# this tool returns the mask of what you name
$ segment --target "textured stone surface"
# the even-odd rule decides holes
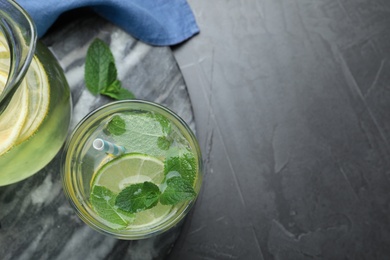
[[[389,145],[390,107],[390,2],[382,0],[374,1],[295,0],[205,1],[189,0],[201,30],[200,34],[184,45],[176,48],[174,52],[187,84],[194,110],[200,140],[206,163],[206,170],[202,194],[190,222],[186,226],[169,259],[390,259],[390,149]]]
[[[137,241],[120,241],[103,235],[91,229],[78,218],[63,194],[60,177],[61,162],[59,153],[56,158],[46,167],[34,176],[22,182],[0,188],[0,259],[4,260],[13,259],[161,259],[167,255],[180,232],[180,226],[162,235],[149,239]],[[66,26],[59,25],[42,40],[48,46],[57,57],[66,74],[71,90],[73,101],[73,108],[72,129],[86,114],[99,106],[108,102],[108,98],[93,96],[84,86],[84,62],[87,49],[93,39],[98,37],[108,43],[115,57],[118,71],[118,76],[124,86],[134,92],[137,98],[157,102],[170,108],[177,113],[194,129],[194,123],[191,104],[183,78],[170,49],[166,47],[152,47],[137,41],[116,27],[94,16],[86,16],[81,19],[71,22],[67,21]]]
[[[200,34],[183,45],[174,48],[174,53],[184,77],[194,110],[197,131],[204,157],[206,171],[201,195],[194,210],[184,224],[182,231],[168,259],[282,259],[388,259],[390,255],[390,159],[389,135],[390,123],[390,2],[383,0],[336,1],[332,0],[258,0],[238,1],[216,0],[189,0],[201,30]],[[104,239],[79,222],[64,200],[58,180],[58,172],[50,171],[36,175],[37,182],[27,181],[12,188],[0,188],[0,224],[0,259],[11,259],[13,255],[25,260],[37,255],[44,258],[95,259],[121,259],[134,259],[129,256],[133,248],[126,242]],[[63,41],[49,41],[50,46],[62,45],[57,50],[71,51],[75,48]],[[54,194],[55,208],[40,196],[47,190]],[[27,214],[36,226],[22,225]],[[73,62],[64,60],[60,63],[67,68]],[[68,238],[59,239],[57,228]],[[77,26],[69,29],[68,35],[78,31]],[[81,250],[85,247],[99,249],[88,252]],[[110,30],[101,30],[100,34],[111,35]],[[139,247],[150,253],[148,244]],[[52,239],[55,243],[35,242]],[[73,91],[73,96],[87,95]]]

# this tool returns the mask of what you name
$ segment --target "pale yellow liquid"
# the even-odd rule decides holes
[[[70,120],[71,108],[70,92],[65,78],[60,67],[50,52],[42,44],[38,42],[35,55],[20,88],[25,87],[29,88],[28,95],[29,104],[28,111],[22,130],[16,139],[8,149],[0,154],[0,186],[17,182],[26,178],[37,172],[50,162],[57,153],[64,141],[66,137]],[[3,52],[0,62],[0,90],[1,92],[7,79],[9,67],[9,60]],[[0,51],[6,49],[4,37],[0,34]],[[13,98],[7,109],[12,111],[12,106],[18,105],[17,98]],[[6,124],[5,120],[1,121],[1,117],[8,118],[6,109],[0,116],[0,123]],[[0,139],[0,145],[7,141]],[[42,95],[35,94],[40,92]]]

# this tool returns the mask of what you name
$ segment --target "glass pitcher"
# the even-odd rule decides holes
[[[63,144],[67,135],[71,116],[71,97],[69,87],[62,69],[50,51],[41,43],[37,39],[35,25],[27,13],[17,4],[11,0],[0,0],[0,186],[11,184],[27,178],[41,169],[52,160]]]

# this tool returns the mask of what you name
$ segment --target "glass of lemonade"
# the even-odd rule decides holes
[[[81,219],[94,229],[117,238],[130,240],[147,238],[165,231],[175,226],[189,211],[193,205],[198,195],[202,180],[202,164],[201,155],[196,138],[185,122],[173,112],[163,106],[150,102],[138,100],[129,100],[110,103],[90,113],[78,124],[65,145],[62,161],[61,172],[65,194]]]
[[[36,38],[36,28],[28,14],[12,0],[0,0],[0,142],[0,186],[10,184],[27,178],[41,169],[52,160],[63,144],[67,135],[71,114],[71,95],[66,79],[61,68],[52,53],[41,43]]]

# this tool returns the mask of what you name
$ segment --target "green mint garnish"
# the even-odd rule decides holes
[[[115,115],[110,121],[107,126],[105,133],[108,135],[116,135],[116,136],[124,134],[126,131],[126,123],[119,115]]]
[[[115,80],[114,82],[101,92],[101,94],[108,96],[114,99],[120,100],[129,99],[134,99],[135,97],[133,93],[124,88],[123,89],[121,83],[119,80]]]
[[[129,91],[121,86],[121,82],[117,78],[117,70],[115,65],[115,61],[111,51],[106,43],[99,39],[95,39],[92,43],[88,49],[86,58],[84,76],[86,85],[90,92],[95,95],[102,94],[110,97],[116,99],[129,99],[134,98],[134,95]]]
[[[114,142],[119,143],[128,148],[127,152],[129,153],[133,152],[145,154],[156,157],[164,156],[174,140],[169,134],[171,132],[171,125],[170,121],[162,120],[161,116],[157,116],[153,113],[142,113],[132,112],[122,116],[122,118],[126,126],[126,131],[120,135],[113,135]]]
[[[133,152],[146,154],[157,157],[163,156],[166,157],[164,164],[164,178],[162,183],[156,184],[147,181],[142,183],[132,184],[125,188],[115,197],[114,202],[110,199],[110,206],[118,212],[118,216],[131,223],[132,219],[137,218],[133,214],[152,208],[159,203],[163,205],[175,205],[182,202],[192,200],[196,197],[196,193],[194,189],[194,184],[197,172],[197,167],[195,155],[189,149],[185,144],[180,143],[180,140],[174,142],[178,136],[178,132],[174,129],[169,120],[164,117],[154,113],[143,113],[140,111],[135,111],[121,116],[115,115],[111,118],[104,131],[108,133],[113,138],[115,143],[119,143],[128,147],[129,154]],[[129,214],[128,218],[125,214]]]
[[[99,215],[103,218],[108,220],[113,223],[119,225],[118,229],[119,228],[124,227],[128,224],[124,219],[124,217],[119,214],[115,206],[115,202],[116,194],[111,191],[105,187],[101,186],[94,186],[91,194],[90,201],[94,209],[97,213]]]
[[[148,182],[133,184],[127,187],[120,192],[116,198],[115,205],[120,209],[126,212],[132,213],[136,213],[153,207],[158,204],[159,197],[161,193],[157,185],[153,184],[155,183]]]
[[[171,132],[171,124],[169,120],[165,117],[159,114],[151,113],[150,112],[150,117],[158,121],[159,122],[161,127],[164,134],[169,135]]]
[[[161,204],[166,205],[174,205],[181,202],[194,199],[196,196],[193,186],[196,174],[196,167],[194,155],[189,150],[176,150],[174,156],[165,160],[164,167],[165,181],[159,186],[150,182],[139,183],[128,186],[119,193],[116,199],[115,205],[121,210],[132,213],[136,213],[154,207],[160,201]]]
[[[171,131],[172,133],[171,125],[170,121],[165,117],[159,114],[151,114],[152,118],[156,119],[160,124],[162,130],[163,136],[160,136],[157,141],[157,144],[160,149],[165,151],[169,149],[173,141],[173,138],[170,137]]]
[[[186,181],[183,178],[179,177],[172,177],[166,181],[166,187],[163,193],[161,194],[160,199],[160,203],[164,205],[174,205],[181,202],[188,200],[194,199],[196,196],[196,194],[192,186]]]
[[[172,140],[167,138],[166,136],[160,136],[162,137],[158,137],[157,142],[158,147],[162,150],[167,150],[169,149],[172,142]]]
[[[195,178],[197,169],[196,168],[196,161],[194,156],[193,153],[189,151],[184,149],[179,149],[181,150],[173,150],[166,160],[164,164],[164,174],[166,175],[170,172],[175,171],[179,173],[183,179],[189,183],[189,184],[193,185]]]

